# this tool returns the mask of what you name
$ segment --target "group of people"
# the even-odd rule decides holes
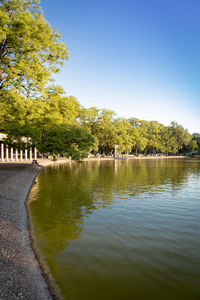
[[[32,165],[35,166],[39,166],[38,161],[34,159],[32,162]]]

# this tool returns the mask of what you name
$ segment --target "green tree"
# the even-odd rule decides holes
[[[100,110],[94,107],[87,109],[82,109],[81,114],[80,112],[79,122],[86,130],[92,134],[95,138],[94,150],[97,151],[97,150],[102,154],[110,154],[114,151],[114,147],[118,140],[117,136],[118,136],[116,127],[114,123],[114,116],[116,115],[115,112],[105,109]]]
[[[148,142],[147,146],[148,150],[150,153],[154,153],[159,150],[161,149],[161,139],[160,130],[160,126],[159,122],[155,121],[150,121],[148,125]]]
[[[99,114],[99,116],[98,120],[99,120],[97,132],[97,136],[99,143],[99,152],[102,154],[111,154],[113,153],[115,144],[117,144],[117,135],[113,121],[113,117],[115,116],[115,113],[112,111],[104,109],[102,109]]]
[[[69,51],[61,39],[61,35],[56,31],[52,29],[50,25],[45,19],[39,4],[39,0],[32,1],[26,0],[2,0],[0,3],[0,100],[0,129],[5,131],[7,135],[6,143],[21,149],[26,147],[36,146],[41,153],[58,154],[62,154],[73,159],[79,160],[86,156],[94,143],[94,138],[85,130],[78,125],[77,121],[81,108],[79,103],[73,96],[65,97],[63,89],[59,86],[48,85],[52,82],[52,75],[60,70],[60,68],[69,55]]]
[[[130,118],[129,121],[133,128],[133,151],[137,154],[143,152],[147,149],[148,141],[148,132],[149,122],[144,120],[140,120],[136,118]]]
[[[85,157],[92,149],[94,143],[94,139],[90,133],[83,128],[77,123],[77,119],[80,109],[80,103],[73,97],[67,97],[54,92],[52,97],[51,93],[45,101],[39,98],[32,100],[26,99],[22,96],[15,97],[13,101],[7,103],[7,114],[4,113],[5,120],[4,123],[4,127],[8,135],[6,142],[7,144],[19,149],[28,148],[35,145],[41,153],[56,154],[61,154],[68,157],[72,157],[72,159],[79,160]],[[13,116],[9,118],[9,120],[7,116]]]
[[[200,133],[193,133],[192,138],[192,140],[196,140],[200,150]]]
[[[190,145],[190,147],[192,151],[197,150],[199,150],[199,147],[197,143],[197,140],[191,140]]]
[[[45,87],[52,78],[52,73],[58,72],[66,59],[68,58],[69,52],[65,45],[61,40],[61,35],[56,31],[52,29],[50,25],[45,19],[39,5],[40,1],[38,0],[33,1],[21,0],[1,0],[0,3],[0,91],[13,89],[18,92],[23,93],[26,97],[30,97],[39,92],[44,92]]]
[[[186,147],[189,145],[192,138],[193,137],[189,134],[187,129],[184,129],[184,127],[176,122],[172,121],[169,128],[171,139],[175,141],[174,143],[175,143],[176,152],[182,152],[186,151]]]
[[[119,146],[118,151],[127,153],[131,152],[133,145],[134,141],[133,140],[134,136],[133,135],[133,129],[130,123],[124,118],[118,118],[113,121],[114,126],[116,135],[116,144]]]

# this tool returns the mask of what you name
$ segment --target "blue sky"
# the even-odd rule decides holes
[[[95,107],[112,109],[121,117],[135,117],[147,120],[156,120],[168,126],[172,120],[177,121],[191,132],[200,132],[199,112],[200,108],[200,0],[194,0],[80,0],[42,0],[41,4],[47,20],[63,35],[63,39],[70,48],[70,59],[56,78],[56,82],[64,87],[68,95],[74,95],[84,107]]]

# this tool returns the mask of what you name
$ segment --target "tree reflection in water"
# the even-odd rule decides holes
[[[46,258],[54,277],[59,277],[60,270],[58,265],[54,262],[58,253],[64,251],[72,240],[79,239],[81,235],[84,225],[84,220],[94,211],[101,208],[111,209],[112,206],[119,197],[125,201],[131,201],[134,197],[149,199],[166,191],[172,195],[183,188],[191,176],[198,176],[200,168],[199,160],[180,159],[156,160],[133,160],[119,161],[121,160],[95,162],[71,163],[64,165],[57,165],[43,169],[39,176],[38,184],[33,187],[30,196],[31,201],[30,206],[38,245]],[[148,200],[146,204],[148,207]]]

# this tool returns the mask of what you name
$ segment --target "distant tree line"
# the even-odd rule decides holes
[[[171,154],[185,154],[200,147],[194,137],[185,129],[179,124],[173,121],[168,127],[156,121],[152,121],[140,120],[136,118],[125,119],[125,118],[114,118],[114,112],[103,109],[104,110],[99,110],[96,108],[89,108],[91,109],[86,109],[81,113],[79,123],[95,137],[96,145],[96,150],[101,154],[110,154],[114,152],[114,146],[118,145],[119,152],[139,154],[141,153],[146,154],[154,154],[158,153]]]
[[[167,153],[184,153],[200,148],[199,134],[190,135],[187,130],[173,121],[168,127],[156,121],[150,122],[133,118],[129,119],[117,118],[114,112],[106,109],[88,108],[83,108],[73,96],[67,97],[62,87],[53,85],[53,74],[59,71],[65,60],[69,58],[69,50],[63,42],[59,33],[53,29],[45,19],[38,0],[33,1],[23,0],[0,0],[0,131],[7,134],[6,143],[20,149],[36,146],[40,152],[55,155],[59,154],[76,160],[80,160],[88,155],[91,151],[106,155],[113,154],[115,145],[118,145],[118,151],[126,153]]]

